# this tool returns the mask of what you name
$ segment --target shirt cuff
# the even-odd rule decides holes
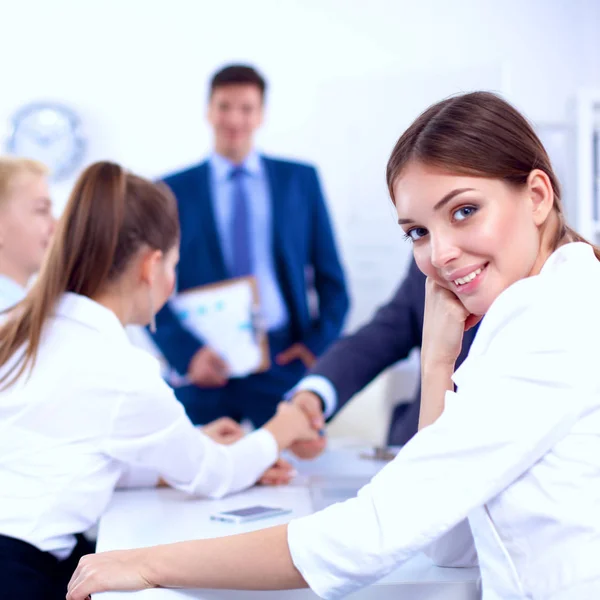
[[[287,535],[288,546],[293,564],[300,573],[312,591],[319,597],[328,600],[343,596],[335,591],[340,585],[337,574],[331,564],[320,560],[319,554],[313,551],[315,542],[321,541],[316,533],[314,514],[306,517],[291,520],[288,524]]]
[[[246,489],[253,485],[259,480],[263,473],[277,461],[279,452],[278,446],[272,434],[262,428],[247,435],[235,443],[228,445],[219,444],[200,431],[199,434],[206,437],[205,453],[202,459],[204,467],[202,469],[202,490],[197,490],[193,485],[190,493],[201,493],[215,499]]]
[[[286,394],[285,398],[289,400],[297,393],[303,391],[310,391],[316,394],[322,399],[324,406],[324,416],[326,419],[332,416],[337,407],[337,393],[335,388],[331,382],[325,377],[318,375],[309,375],[301,380],[296,386]]]

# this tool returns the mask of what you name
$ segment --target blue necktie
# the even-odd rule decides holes
[[[244,179],[247,175],[247,171],[242,167],[235,167],[230,174],[230,178],[232,182],[232,206],[231,233],[232,252],[231,271],[232,277],[238,277],[250,275],[253,271],[252,250],[250,236],[250,223],[249,202],[244,183]]]

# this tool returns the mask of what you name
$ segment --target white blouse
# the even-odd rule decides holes
[[[115,314],[88,298],[69,293],[64,296],[44,330],[37,360],[29,377],[21,377],[17,383],[0,393],[0,533],[26,541],[61,558],[69,555],[75,543],[74,534],[86,530],[95,523],[107,505],[116,485],[155,485],[159,475],[171,485],[188,493],[216,497],[248,487],[277,459],[278,447],[272,435],[262,428],[230,446],[218,445],[192,425],[172,391],[161,379],[158,362],[147,353],[132,346]]]
[[[437,563],[448,566],[474,565],[479,556],[484,600],[600,598],[600,374],[598,346],[600,342],[600,265],[589,245],[573,242],[556,250],[538,275],[517,282],[499,296],[483,320],[468,357],[453,377],[458,392],[447,392],[445,410],[435,423],[421,431],[355,498],[289,524],[288,540],[293,561],[313,590],[324,598],[339,598],[386,575],[417,552],[426,549]]]
[[[13,306],[22,300],[26,294],[26,289],[24,288],[12,279],[5,275],[0,274],[0,311],[4,310]]]

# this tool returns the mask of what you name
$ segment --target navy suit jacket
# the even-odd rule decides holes
[[[425,277],[413,260],[405,277],[390,302],[379,309],[371,320],[355,333],[340,340],[330,348],[328,352],[321,357],[311,372],[327,378],[334,386],[337,392],[337,402],[336,413],[354,395],[361,390],[386,368],[407,357],[413,349],[421,347],[424,316],[425,294]],[[420,402],[420,386],[415,400],[410,406],[411,415],[407,415],[405,430],[400,437],[395,436],[396,443],[403,443],[416,432]],[[474,327],[465,333],[461,352],[456,364],[456,369],[465,360],[478,327]]]
[[[317,173],[313,166],[261,156],[269,185],[272,205],[273,247],[278,281],[290,315],[290,325],[293,341],[303,343],[316,355],[321,354],[329,344],[339,336],[349,305],[344,275]],[[181,227],[180,261],[178,269],[178,290],[182,291],[199,286],[224,280],[230,277],[224,259],[215,219],[210,179],[209,162],[205,162],[169,176],[163,179],[177,197]],[[204,343],[183,328],[168,303],[157,315],[157,331],[153,338],[166,359],[181,375],[187,371],[190,360]],[[307,274],[312,270],[314,288],[318,297],[318,316],[310,313],[307,292]]]

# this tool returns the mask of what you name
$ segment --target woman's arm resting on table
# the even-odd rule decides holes
[[[169,587],[265,590],[305,588],[307,584],[293,564],[287,541],[287,524],[241,535],[172,544],[134,550],[116,551],[85,556],[80,562],[69,584],[67,600],[85,600],[90,594],[112,590],[137,590],[156,587]]]

